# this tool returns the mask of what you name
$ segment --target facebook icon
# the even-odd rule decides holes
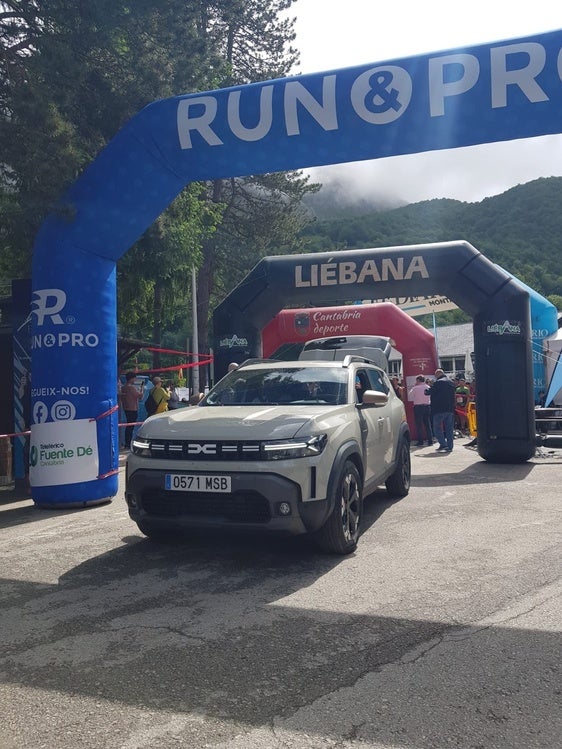
[[[34,404],[33,411],[33,423],[38,424],[46,422],[48,415],[48,410],[46,406],[42,401],[38,401]]]

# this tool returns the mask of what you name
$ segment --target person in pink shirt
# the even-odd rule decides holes
[[[124,412],[127,425],[125,429],[125,448],[129,449],[134,429],[134,422],[136,422],[138,417],[138,405],[144,394],[144,381],[141,385],[140,391],[135,385],[136,376],[134,372],[128,372],[125,377],[126,383],[122,387],[120,391],[120,399],[122,408]]]
[[[430,397],[428,391],[428,386],[425,381],[425,378],[421,375],[416,376],[416,384],[409,390],[409,397],[413,402],[414,417],[415,421],[417,438],[416,446],[423,446],[424,442],[424,431],[427,445],[433,445],[433,434],[431,425],[430,402]]]

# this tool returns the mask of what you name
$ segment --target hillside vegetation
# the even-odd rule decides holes
[[[310,252],[378,247],[460,240],[466,240],[488,257],[561,308],[562,298],[562,178],[553,177],[539,179],[513,188],[500,195],[488,198],[478,203],[466,203],[449,199],[435,199],[388,210],[381,210],[355,215],[351,206],[347,217],[328,220],[317,218],[302,233]],[[321,192],[316,196],[314,209],[317,216],[322,216]]]

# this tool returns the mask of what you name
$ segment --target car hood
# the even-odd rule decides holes
[[[189,439],[238,440],[289,439],[299,434],[303,436],[321,431],[327,427],[326,418],[341,414],[348,410],[349,406],[339,407],[320,405],[303,407],[279,406],[241,406],[193,407],[167,412],[150,418],[140,427],[138,435],[145,438],[175,440]]]

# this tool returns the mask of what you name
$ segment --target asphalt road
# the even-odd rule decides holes
[[[365,528],[357,554],[343,559],[319,554],[306,539],[231,538],[223,536],[194,536],[183,544],[166,545],[144,540],[128,517],[121,492],[109,505],[81,510],[46,510],[0,495],[0,749],[47,748],[184,749],[437,749],[454,746],[470,749],[553,749],[562,745],[561,610],[562,449],[547,450],[524,465],[495,465],[484,462],[459,439],[451,455],[438,454],[431,448],[412,449],[413,485],[409,497],[391,504],[381,490],[366,505]]]

